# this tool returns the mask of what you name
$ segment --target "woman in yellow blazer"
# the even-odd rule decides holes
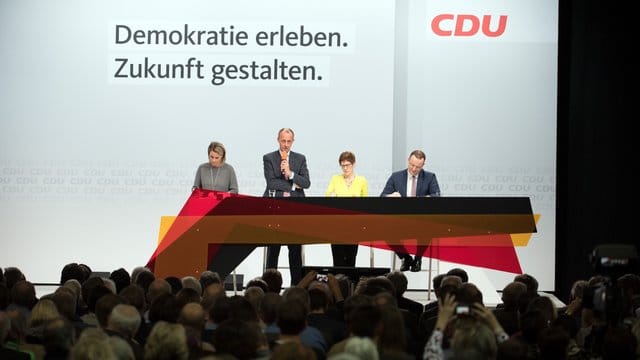
[[[343,151],[339,157],[339,164],[342,170],[342,174],[333,175],[325,193],[326,196],[343,197],[364,197],[368,196],[368,183],[364,176],[356,175],[354,171],[356,159],[354,154],[349,151]],[[356,257],[358,245],[340,245],[332,244],[331,247],[334,266],[338,266],[355,267]]]

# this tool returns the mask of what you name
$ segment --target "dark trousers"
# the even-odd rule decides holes
[[[406,251],[406,249],[401,245],[390,245],[390,247],[396,254],[399,258],[403,260],[407,260],[411,261],[412,259],[412,255]],[[417,246],[415,259],[416,258],[422,258],[427,249],[427,248],[426,244],[425,246],[419,245],[421,246]]]
[[[358,249],[358,245],[336,245],[332,244],[331,248],[333,260],[333,266],[355,267],[356,261],[356,257]]]
[[[295,286],[302,278],[302,265],[301,244],[292,244],[287,246],[289,251],[289,264],[291,279],[291,286]],[[277,269],[279,256],[281,245],[267,245],[267,259],[266,268],[272,268]]]

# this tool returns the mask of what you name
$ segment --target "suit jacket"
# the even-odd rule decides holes
[[[268,189],[276,190],[276,196],[281,197],[283,192],[290,192],[291,197],[305,197],[304,189],[310,188],[310,179],[306,161],[306,157],[302,154],[290,151],[288,156],[289,165],[290,169],[294,174],[293,180],[286,180],[280,169],[281,159],[280,153],[277,149],[276,151],[263,155],[264,176],[266,181],[266,187],[263,196],[268,196]],[[295,183],[298,187],[294,192],[292,189]]]
[[[423,170],[421,170],[418,176],[417,183],[416,196],[440,196],[440,191],[436,176],[434,173]],[[407,168],[403,170],[394,172],[388,180],[381,194],[383,196],[390,194],[396,191],[400,193],[402,197],[407,197],[407,187],[408,173]]]

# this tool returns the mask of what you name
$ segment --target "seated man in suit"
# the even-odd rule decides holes
[[[435,174],[424,170],[423,168],[426,161],[426,156],[424,152],[420,150],[413,150],[409,156],[407,169],[392,173],[383,190],[380,196],[393,197],[409,197],[440,196],[440,189]],[[402,259],[401,271],[405,271],[410,270],[415,272],[420,271],[422,257],[428,246],[419,244],[414,260],[402,245],[395,245],[390,247],[395,251],[397,256]]]

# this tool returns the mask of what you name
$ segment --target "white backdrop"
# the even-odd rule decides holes
[[[19,266],[32,282],[56,282],[65,263],[84,262],[98,272],[144,265],[157,245],[160,217],[175,215],[188,197],[197,165],[206,161],[206,145],[213,139],[225,143],[228,162],[236,168],[241,194],[260,196],[264,190],[261,155],[276,149],[276,132],[283,126],[296,130],[294,150],[306,154],[312,181],[308,196],[322,196],[332,174],[338,173],[337,154],[348,149],[357,155],[356,172],[368,178],[370,196],[378,196],[390,172],[405,167],[408,152],[419,147],[427,152],[427,168],[437,173],[444,196],[531,196],[534,212],[542,214],[537,232],[527,246],[517,249],[524,270],[540,279],[541,289],[552,290],[555,235],[555,122],[557,31],[557,2],[449,1],[335,0],[311,3],[294,0],[245,1],[133,2],[4,0],[0,4],[0,91],[0,267]],[[443,35],[443,30],[454,29],[458,18],[461,33],[472,34],[475,20],[487,15],[487,29],[496,29],[501,14],[508,17],[501,36],[486,37],[481,27],[472,35]],[[307,265],[330,265],[331,259],[328,245],[306,246]],[[261,273],[262,251],[257,251],[237,269],[250,278]],[[469,268],[500,289],[514,274]],[[375,266],[390,266],[390,252],[375,250]],[[426,276],[410,274],[411,287],[426,288]],[[357,266],[369,266],[369,250],[361,247]],[[166,67],[177,72],[170,78],[160,78]],[[443,14],[453,14],[435,26],[432,20]],[[286,267],[285,248],[280,263]]]

